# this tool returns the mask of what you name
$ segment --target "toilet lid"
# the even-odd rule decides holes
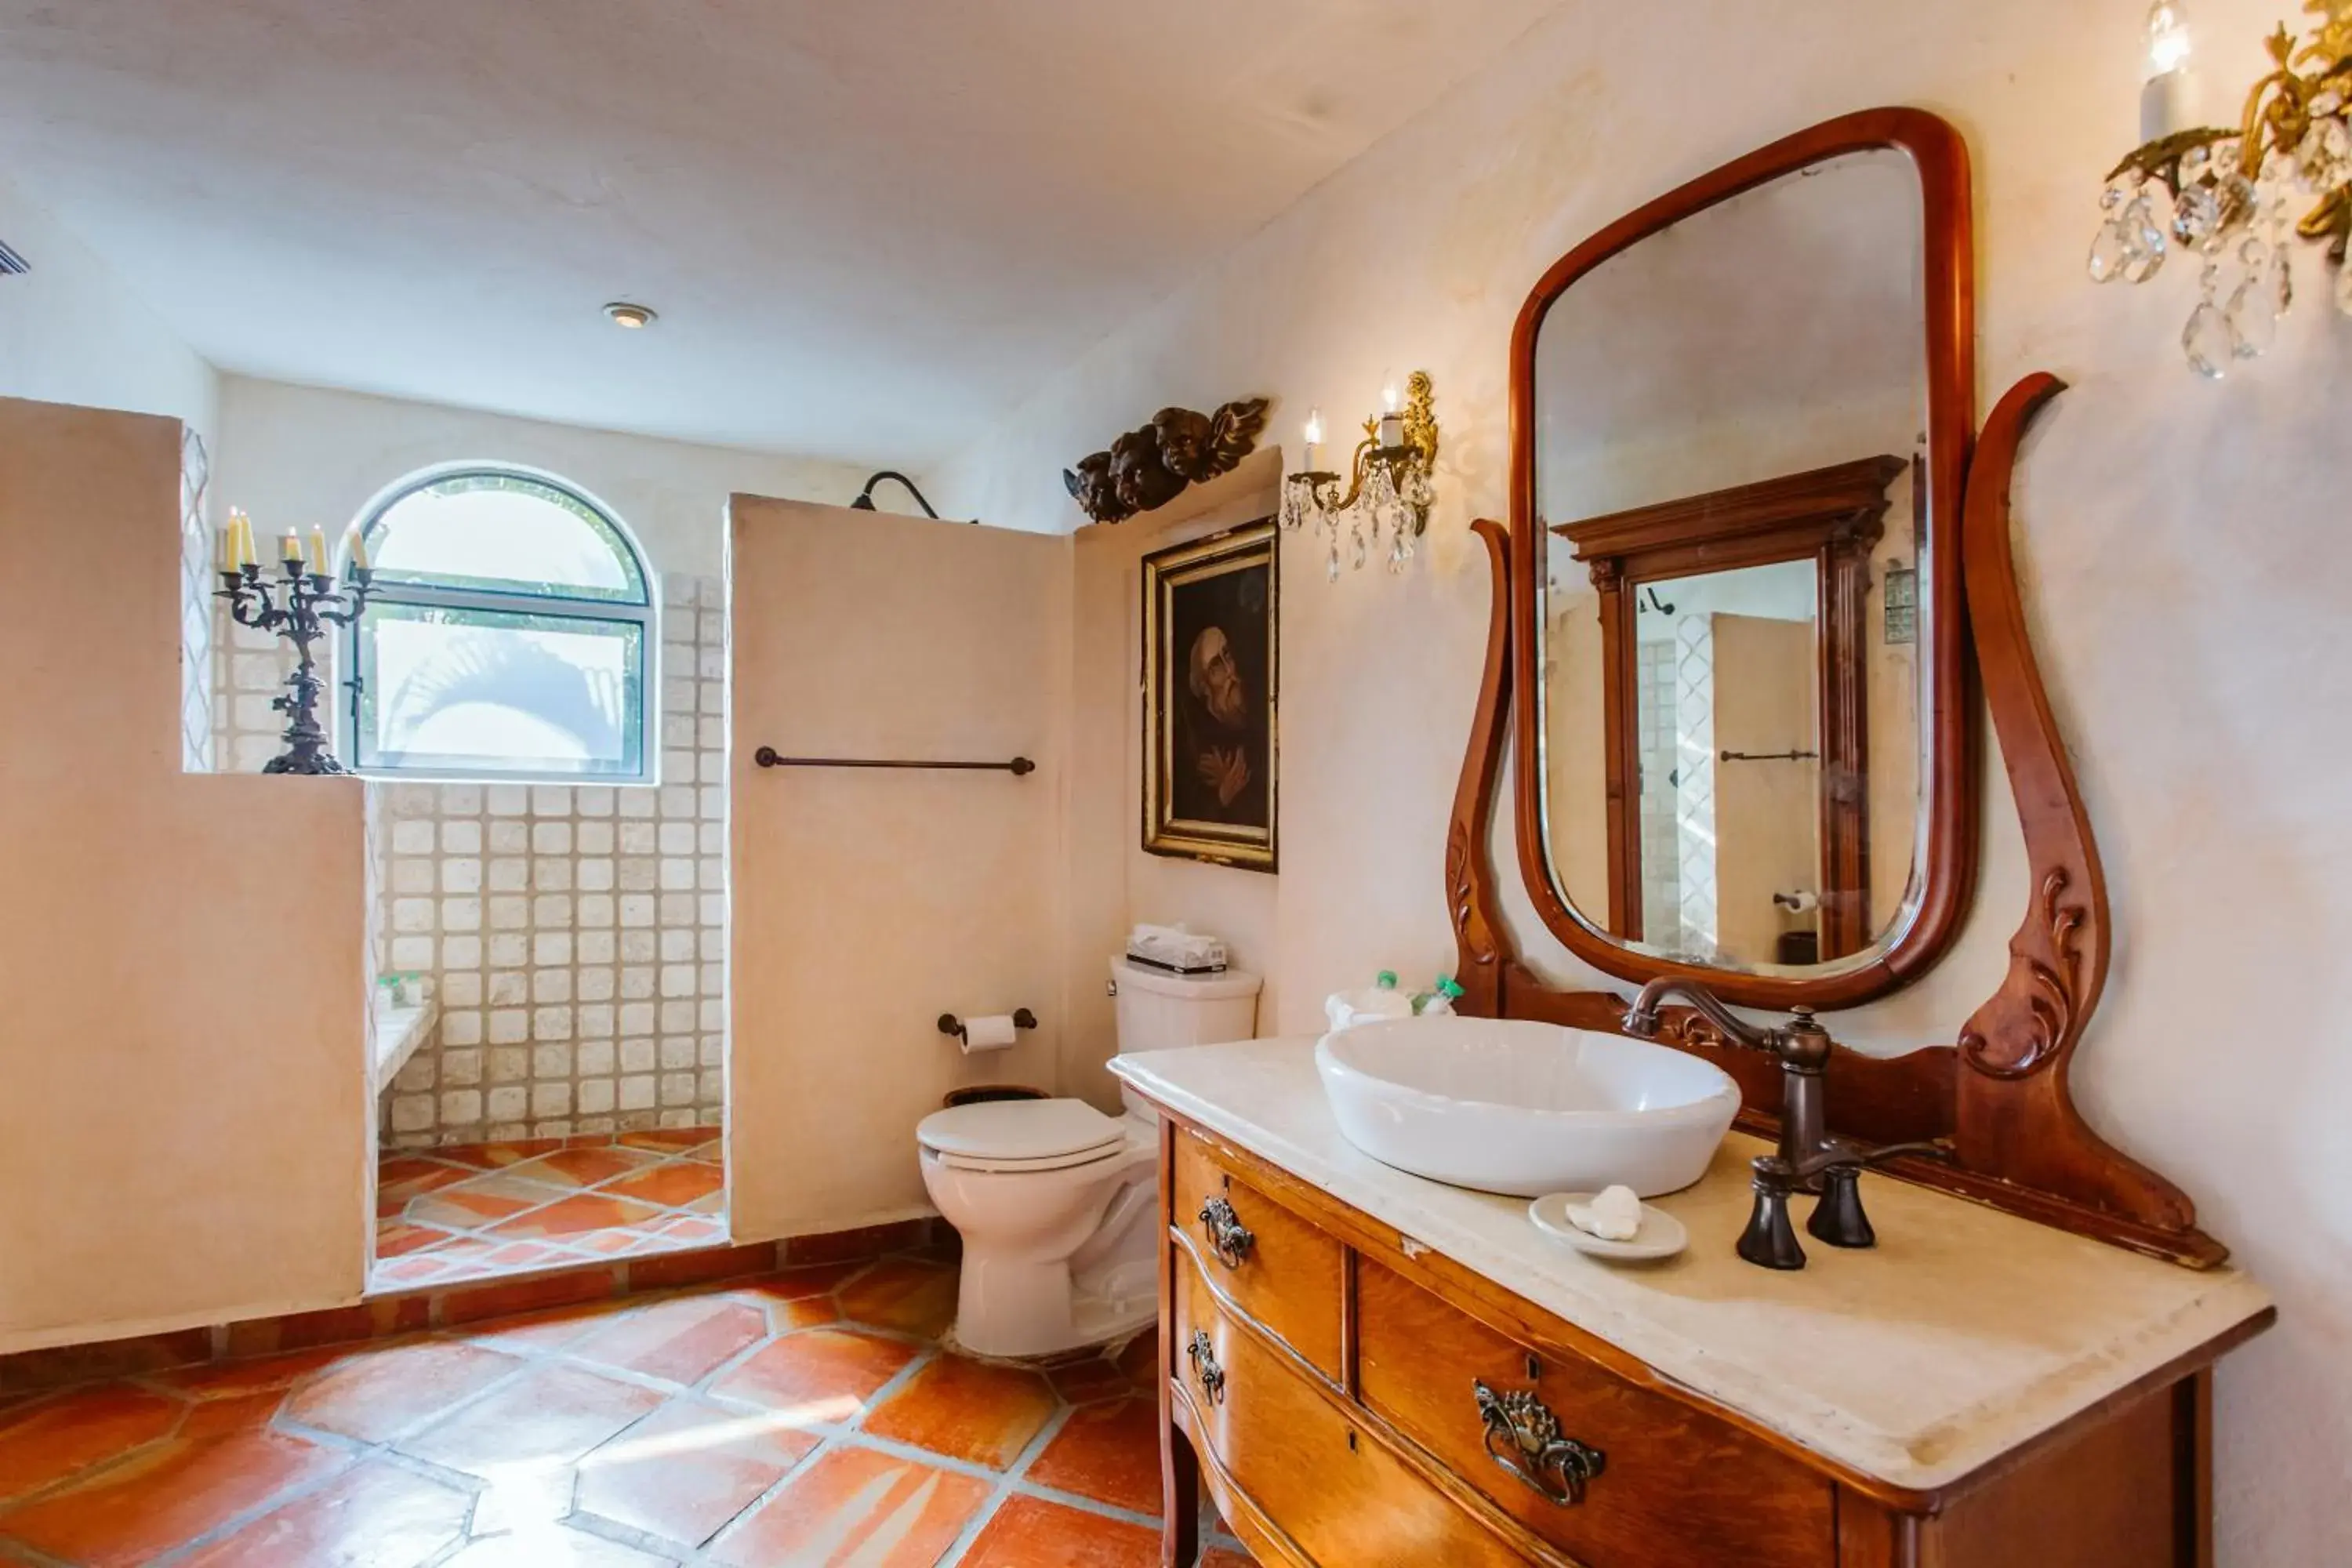
[[[982,1102],[940,1110],[925,1117],[917,1128],[919,1143],[943,1155],[991,1161],[1066,1161],[1108,1151],[1125,1141],[1125,1124],[1075,1099]]]

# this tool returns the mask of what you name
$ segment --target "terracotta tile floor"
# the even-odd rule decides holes
[[[748,1568],[856,1563],[862,1568],[1150,1568],[1158,1563],[1159,1493],[1153,1341],[1036,1369],[973,1363],[940,1349],[954,1307],[955,1266],[928,1254],[817,1266],[708,1289],[625,1299],[415,1337],[81,1385],[0,1409],[0,1563],[227,1568]],[[1247,1568],[1238,1542],[1213,1532],[1202,1563]]]
[[[610,1140],[553,1139],[383,1153],[378,1170],[378,1213],[373,1290],[413,1289],[511,1273],[720,1244],[726,1239],[722,1142],[716,1127],[624,1132]]]

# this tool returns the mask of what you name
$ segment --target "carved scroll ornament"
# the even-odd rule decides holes
[[[1091,454],[1063,472],[1065,485],[1091,521],[1111,523],[1166,504],[1188,487],[1231,471],[1255,448],[1269,402],[1261,397],[1229,402],[1209,415],[1174,406],[1160,409],[1148,424],[1119,436],[1108,449]]]

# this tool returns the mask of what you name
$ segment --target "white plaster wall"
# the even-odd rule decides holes
[[[164,418],[0,399],[0,574],[24,598],[0,623],[0,858],[11,891],[0,912],[0,1352],[336,1304],[356,1297],[363,1282],[370,1209],[365,1038],[365,865],[362,790],[353,780],[192,774],[181,770],[177,672],[180,426]],[[94,574],[51,536],[70,526],[110,570]]]
[[[1145,724],[1141,666],[1141,561],[1145,555],[1270,515],[1278,504],[1278,458],[1263,450],[1224,477],[1187,491],[1165,507],[1115,526],[1087,526],[1071,539],[1069,785],[1064,829],[1067,884],[1063,943],[1069,1028],[1063,1037],[1058,1092],[1087,1098],[1108,1110],[1118,1105],[1118,1086],[1105,1066],[1117,1050],[1116,1004],[1107,994],[1108,963],[1137,922],[1185,922],[1225,940],[1233,964],[1266,979],[1258,1005],[1261,1026],[1270,1025],[1279,1006],[1274,977],[1277,876],[1147,853],[1141,847],[1140,796]],[[1283,597],[1305,591],[1295,574],[1277,587]],[[1321,585],[1321,565],[1311,563],[1314,587]],[[1287,672],[1277,668],[1277,701]]]
[[[1475,689],[1488,595],[1484,558],[1465,521],[1503,510],[1507,333],[1525,289],[1558,254],[1622,211],[1757,144],[1834,113],[1891,101],[1930,107],[1960,125],[1977,159],[1983,403],[2029,369],[2054,368],[2075,384],[2026,451],[2017,496],[2026,588],[2056,710],[2071,738],[2114,883],[2117,968],[2078,1062],[2076,1089],[2092,1121],[2187,1186],[2209,1227],[2278,1294],[2282,1322],[2221,1369],[2218,1484],[2222,1562],[2254,1568],[2336,1561],[2343,1480],[2352,1466],[2352,1142],[2340,1130],[2352,1093],[2352,1047],[2314,980],[2338,973],[2352,936],[2352,839],[2339,785],[2352,757],[2352,554],[2343,533],[2352,455],[2340,432],[2352,371],[2352,324],[2331,317],[2308,252],[2298,306],[2273,355],[2220,387],[2190,376],[2176,345],[2194,283],[2179,266],[2143,290],[2092,288],[2082,269],[2101,177],[2135,136],[2141,9],[1976,0],[1893,7],[1860,0],[1770,0],[1743,8],[1678,0],[1629,8],[1580,1],[1014,411],[995,433],[930,475],[943,508],[1046,531],[1076,522],[1059,468],[1160,405],[1278,393],[1275,432],[1287,441],[1311,403],[1343,428],[1392,365],[1433,372],[1446,438],[1433,546],[1402,583],[1373,569],[1327,589],[1304,542],[1286,560],[1283,842],[1275,969],[1283,1027],[1310,1027],[1319,996],[1384,964],[1418,969],[1451,957],[1440,889],[1444,826]],[[1885,1048],[1945,1039],[1996,982],[2024,899],[2018,836],[1991,766],[1984,890],[1962,948],[1926,982],[1886,1005],[1832,1020],[1842,1036]],[[2216,75],[2250,81],[2278,7],[2212,0],[2197,13],[2202,62]]]
[[[0,278],[0,395],[168,416],[193,426],[211,446],[217,421],[218,377],[142,298],[45,206],[0,176],[0,238],[31,265],[25,275]]]
[[[719,575],[723,568],[726,502],[734,491],[845,503],[857,493],[866,471],[840,463],[598,431],[426,404],[228,375],[222,383],[222,437],[214,493],[215,508],[242,507],[261,534],[320,525],[334,538],[383,488],[425,467],[467,459],[513,463],[549,470],[588,490],[625,520],[657,573]],[[891,487],[881,500],[891,507],[904,499]]]
[[[746,496],[736,498],[730,571],[731,892],[729,1039],[730,1213],[739,1242],[835,1229],[929,1213],[913,1130],[950,1089],[990,1081],[1050,1085],[1067,1022],[1057,1001],[1063,826],[1067,807],[1069,541]],[[753,753],[764,743],[792,756],[1035,760],[1034,773],[757,767]],[[1039,1023],[1005,1050],[965,1056],[935,1025],[940,1015],[1006,1014],[1026,1005]]]

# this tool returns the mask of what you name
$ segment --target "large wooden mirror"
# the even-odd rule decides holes
[[[2202,1266],[2225,1257],[2180,1189],[2105,1142],[2071,1100],[2067,1074],[2107,977],[2110,918],[2097,847],[2035,660],[2011,553],[2011,476],[2026,429],[2063,385],[2049,374],[2028,374],[1974,427],[1969,163],[1958,132],[1931,113],[1896,107],[1832,120],[1736,160],[1615,222],[1552,268],[1522,310],[1512,343],[1512,519],[1475,522],[1495,575],[1486,654],[1446,842],[1445,888],[1465,1014],[1620,1029],[1626,988],[1557,984],[1527,959],[1497,880],[1498,813],[1508,796],[1521,877],[1549,931],[1616,979],[1685,978],[1753,1007],[1839,1009],[1900,987],[1942,954],[1973,901],[1979,712],[1990,711],[2024,847],[2021,910],[2000,986],[1942,1037],[1895,1056],[1832,1046],[1823,1088],[1830,1130],[1869,1144],[1937,1140],[1946,1158],[1895,1160],[1889,1173],[2155,1255]],[[1748,836],[1727,848],[1674,816],[1642,817],[1642,795],[1677,784],[1685,689],[1640,679],[1669,625],[1676,649],[1705,635],[1717,683],[1702,705],[1716,778],[1772,797],[1732,805]],[[1721,922],[1702,952],[1661,857],[1709,856],[1720,894],[1729,854],[1768,853],[1763,898],[1815,879],[1812,900],[1757,934]],[[1741,1085],[1741,1127],[1769,1135],[1784,1085],[1771,1058],[1727,1041],[1696,1010],[1666,1007],[1658,1040],[1717,1063]],[[1605,270],[1620,259],[1652,270],[1612,286]],[[1916,596],[1887,591],[1899,570]]]
[[[1583,959],[1628,980],[1684,972],[1756,1005],[1839,1005],[1883,994],[1931,963],[1949,941],[1968,889],[1976,825],[1957,562],[1960,488],[1973,418],[1965,155],[1949,126],[1924,113],[1893,110],[1832,122],[1737,162],[1614,224],[1552,268],[1523,307],[1512,350],[1515,603],[1520,856],[1528,889],[1548,926]]]

